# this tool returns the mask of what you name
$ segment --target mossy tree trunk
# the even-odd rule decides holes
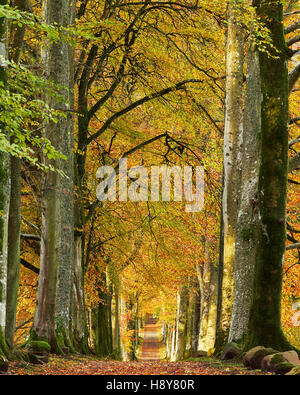
[[[113,289],[112,312],[112,326],[113,348],[113,352],[114,358],[118,360],[121,359],[121,349],[120,328],[120,320],[119,313],[120,309],[119,296],[119,290],[118,285],[114,285]]]
[[[21,209],[21,190],[22,186],[21,175],[21,159],[12,155],[10,162],[10,176],[11,180],[10,195],[10,201],[8,227],[8,245],[7,268],[7,285],[6,321],[5,336],[8,344],[12,349],[14,342],[14,336],[16,319],[17,301],[19,282],[20,254]],[[11,38],[9,45],[9,59],[15,63],[19,63],[26,30],[26,25],[12,25],[10,34]],[[31,12],[31,7],[29,1],[18,0],[14,0],[12,5],[23,11]]]
[[[281,298],[283,267],[286,239],[286,206],[288,163],[288,89],[287,50],[282,20],[283,16],[283,7],[281,1],[267,0],[256,2],[256,11],[258,16],[266,25],[269,29],[273,46],[270,50],[270,55],[264,52],[259,52],[259,58],[261,85],[261,161],[259,169],[258,194],[258,205],[260,220],[258,239],[258,250],[256,260],[252,306],[250,311],[249,330],[246,347],[248,348],[258,345],[262,345],[280,350],[290,349],[291,347],[284,336],[281,324]]]
[[[171,329],[169,332],[169,358],[171,362],[176,361],[176,348],[177,330],[177,321],[175,318],[174,323],[171,327]]]
[[[100,357],[104,357],[111,356],[113,352],[112,343],[112,331],[110,315],[111,313],[109,301],[109,296],[105,293],[101,294],[103,300],[101,304],[100,302],[97,307],[93,312],[94,327],[94,331],[95,341],[94,340],[95,348],[95,354]]]
[[[128,309],[130,313],[130,318],[128,324],[128,328],[131,332],[130,341],[130,346],[131,350],[130,355],[130,360],[134,360],[133,361],[137,359],[136,355],[139,344],[139,304],[138,297],[139,296],[135,295],[134,299],[129,302],[129,307]]]
[[[74,260],[72,284],[71,314],[71,321],[70,328],[72,340],[77,351],[84,353],[89,353],[88,340],[88,334],[85,305],[84,286],[84,236],[81,230],[79,230],[78,213],[77,208],[79,207],[75,201],[74,220],[75,224],[74,251]]]
[[[259,57],[257,49],[252,42],[248,50],[246,87],[244,111],[243,129],[242,166],[241,189],[241,196],[237,224],[237,233],[235,253],[234,284],[234,296],[232,316],[229,337],[229,341],[244,341],[248,331],[249,314],[252,296],[253,284],[253,276],[258,246],[257,239],[259,230],[258,211],[257,203],[258,201],[258,180],[260,157],[260,147],[261,125],[261,88],[259,64]]]
[[[8,233],[7,229],[8,225],[9,195],[9,157],[7,153],[0,151],[0,365],[4,358],[9,356],[9,351],[5,339],[6,311],[6,301],[7,279],[7,251]],[[0,54],[1,58],[0,63],[0,81],[5,88],[7,84],[6,60],[7,58],[7,24],[6,20],[3,16],[0,20]],[[1,132],[9,138],[5,126],[1,124],[0,126]],[[6,5],[8,1],[0,0],[0,5]]]
[[[120,303],[120,324],[121,322],[120,328],[121,348],[121,353],[123,362],[124,361],[128,361],[129,359],[127,344],[126,338],[127,332],[127,320],[126,318],[128,313],[127,311],[126,300],[123,296],[122,294],[119,295]]]
[[[175,360],[183,360],[186,348],[186,325],[187,321],[188,303],[188,298],[189,294],[187,285],[182,285],[180,289],[177,294],[177,312],[176,325]]]
[[[103,357],[112,356],[113,352],[113,342],[112,319],[112,289],[108,273],[108,269],[106,272],[102,274],[102,279],[99,283],[99,286],[104,290],[99,290],[99,296],[100,302],[97,307],[93,311],[93,319],[95,354],[98,356]]]
[[[205,252],[204,261],[201,265],[197,265],[197,273],[201,297],[199,336],[197,346],[198,351],[207,351],[214,348],[216,337],[217,314],[218,296],[218,271],[214,264],[211,256],[210,256],[207,239],[205,239]]]
[[[191,335],[192,349],[192,353],[197,351],[198,347],[199,336],[201,317],[201,294],[198,279],[196,275],[193,279],[193,286],[191,298],[191,310],[192,318]]]
[[[239,200],[240,162],[239,155],[240,151],[242,124],[243,90],[244,39],[244,29],[236,19],[235,12],[238,6],[238,2],[233,1],[228,5],[227,16],[228,23],[227,28],[226,55],[226,87],[225,110],[224,151],[224,173],[223,206],[224,240],[223,253],[223,261],[221,306],[219,320],[219,341],[226,342],[229,334],[233,300],[233,277],[236,236],[236,225]]]
[[[11,183],[10,200],[8,226],[8,242],[7,265],[7,287],[6,316],[5,337],[10,348],[13,348],[14,342],[14,337],[16,320],[17,302],[19,283],[20,259],[20,240],[21,218],[21,159],[16,157],[11,157],[10,172]]]
[[[63,346],[68,335],[70,312],[71,275],[73,266],[72,252],[73,240],[72,204],[73,200],[72,171],[73,162],[71,154],[73,147],[73,133],[71,119],[61,117],[57,123],[51,122],[45,126],[45,136],[54,147],[65,155],[67,159],[49,159],[45,154],[44,163],[66,172],[67,180],[55,171],[49,171],[45,173],[42,183],[42,222],[40,270],[36,308],[32,332],[32,338],[46,340],[55,352],[62,352],[61,346]],[[54,42],[49,42],[46,58],[46,69],[49,80],[64,87],[59,89],[59,93],[63,96],[65,100],[59,101],[49,96],[48,100],[50,105],[62,111],[68,112],[70,104],[70,58],[69,45],[65,40]],[[45,15],[47,24],[54,24],[58,27],[67,27],[71,21],[71,6],[68,0],[48,0],[45,6]]]
[[[67,177],[60,181],[59,191],[60,207],[60,223],[61,233],[60,237],[59,260],[57,279],[57,287],[55,317],[56,323],[55,322],[57,339],[60,348],[74,351],[74,345],[71,339],[70,327],[71,315],[71,303],[74,268],[74,159],[73,155],[74,141],[74,119],[71,111],[67,111],[62,131],[62,138],[60,144],[60,149],[67,159],[61,161],[61,170],[65,173]],[[64,81],[65,87],[64,95],[67,101],[68,109],[74,108],[74,47],[66,42],[61,44],[62,49],[61,56],[65,58],[60,61],[65,64],[65,69],[60,78]],[[64,8],[65,18],[63,21],[64,25],[73,25],[75,16],[75,2],[71,3],[67,1]]]

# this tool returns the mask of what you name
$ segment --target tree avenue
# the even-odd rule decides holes
[[[0,370],[21,374],[15,364],[17,360],[53,367],[49,355],[93,355],[93,364],[104,357],[107,367],[113,361],[139,361],[143,374],[156,373],[152,360],[168,361],[181,372],[178,361],[195,362],[193,374],[203,374],[203,362],[232,359],[242,369],[258,369],[281,374],[299,372],[300,341],[299,222],[299,76],[299,6],[297,1],[264,0],[258,1],[183,0],[178,2],[158,0],[136,2],[83,0],[4,1],[0,2],[0,168]],[[161,370],[168,372],[169,365],[159,365]]]

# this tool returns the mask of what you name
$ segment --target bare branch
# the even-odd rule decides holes
[[[21,265],[37,274],[39,274],[40,270],[33,265],[22,258],[20,260]]]
[[[300,60],[295,67],[289,72],[289,92],[291,93],[297,81],[300,76]]]
[[[300,153],[299,151],[296,155],[289,160],[289,172],[291,172],[297,170],[299,167],[300,169]]]
[[[288,47],[298,42],[299,40],[300,42],[300,34],[298,35],[297,35],[293,37],[287,41],[287,45]]]
[[[38,235],[30,234],[21,234],[21,238],[29,240],[35,240],[40,241],[41,239],[42,238]]]
[[[87,139],[86,144],[87,145],[95,139],[102,135],[109,127],[115,120],[131,111],[136,108],[150,101],[163,96],[170,93],[178,90],[183,89],[184,85],[191,83],[199,83],[204,81],[196,79],[188,79],[190,80],[185,80],[178,83],[177,84],[146,96],[129,105],[121,110],[115,113],[107,120],[105,122],[99,130],[93,134]]]
[[[288,34],[293,32],[299,29],[300,27],[300,22],[298,21],[294,23],[293,23],[285,28],[284,32],[286,33],[284,34]]]
[[[300,249],[300,242],[299,242],[297,243],[296,243],[286,246],[286,250],[299,249]]]

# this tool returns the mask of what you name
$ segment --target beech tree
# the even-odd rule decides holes
[[[259,213],[258,245],[255,268],[253,296],[249,321],[249,332],[247,338],[247,348],[260,344],[282,350],[291,348],[283,333],[281,323],[281,299],[283,264],[286,246],[286,205],[288,170],[288,109],[289,87],[287,63],[287,47],[284,35],[283,20],[283,6],[281,1],[259,1],[255,4],[258,17],[269,28],[272,46],[269,53],[259,52],[259,64],[262,100],[261,105],[261,135],[257,206]]]
[[[217,340],[221,347],[228,339],[232,310],[234,287],[233,279],[236,243],[237,234],[236,229],[240,190],[240,176],[241,168],[240,155],[242,124],[243,90],[244,40],[244,30],[236,16],[238,9],[238,3],[232,2],[228,5],[227,16],[226,59],[226,78],[224,140],[224,179],[222,216],[223,214],[223,228],[224,238],[222,271],[221,306],[219,321],[218,339]]]
[[[68,353],[93,354],[102,359],[136,360],[140,354],[145,318],[154,315],[161,329],[167,359],[172,362],[205,355],[218,355],[227,342],[235,341],[245,351],[257,344],[285,351],[292,347],[285,337],[282,326],[292,344],[297,346],[287,304],[296,301],[299,248],[295,197],[286,193],[297,187],[299,163],[296,102],[300,69],[296,61],[299,23],[293,19],[295,1],[284,2],[277,0],[213,2],[204,0],[200,4],[191,0],[131,2],[47,0],[43,4],[14,0],[12,6],[0,6],[0,45],[0,107],[0,182],[0,368],[7,365],[7,358],[25,357],[25,350],[32,361],[45,362],[50,351],[62,355]],[[121,193],[120,159],[127,159],[129,168],[152,171],[152,166],[204,167],[205,203],[201,213],[189,213],[183,201],[127,201]],[[100,202],[96,197],[98,170],[102,166],[110,166],[116,174],[117,198]],[[138,184],[129,170],[125,179],[131,193]],[[170,196],[175,196],[177,177],[169,178]],[[285,281],[284,306],[281,306],[283,273],[290,282]],[[283,14],[294,21],[284,28]],[[22,353],[14,353],[21,345]]]
[[[61,347],[70,345],[70,337],[69,326],[71,318],[70,312],[71,304],[71,290],[73,267],[73,162],[72,154],[73,146],[73,127],[70,105],[73,105],[72,94],[73,58],[67,38],[61,41],[49,43],[46,59],[46,70],[50,81],[64,87],[60,90],[63,100],[58,101],[54,98],[48,98],[51,104],[68,114],[55,122],[51,122],[45,125],[45,136],[57,150],[64,155],[63,159],[50,159],[46,154],[44,158],[45,164],[49,169],[44,175],[42,183],[42,218],[40,268],[37,301],[33,326],[31,333],[31,340],[46,340],[56,352],[62,352]],[[74,7],[67,1],[49,0],[46,7],[46,21],[49,25],[54,24],[61,29],[70,25],[73,19]]]
[[[270,170],[280,162],[284,167],[287,160],[288,120],[288,80],[286,64],[289,56],[284,37],[282,10],[282,5],[279,1],[275,4],[262,4],[258,1],[255,5],[257,21],[267,27],[270,32],[268,43],[269,48],[266,52],[260,47],[259,37],[252,38],[248,51],[247,64],[247,73],[242,135],[241,163],[242,167],[240,201],[237,220],[237,238],[235,254],[234,287],[234,298],[230,329],[229,340],[240,341],[247,349],[254,344],[267,344],[276,349],[283,349],[289,347],[280,330],[280,309],[282,274],[282,263],[284,259],[286,234],[285,225],[285,217],[286,207],[283,198],[286,194],[287,171]],[[267,277],[270,270],[277,279],[277,287],[272,287],[275,296],[270,299],[273,310],[270,314],[270,323],[273,317],[274,328],[269,327],[266,332],[275,334],[273,338],[259,338],[260,329],[257,320],[254,326],[249,327],[250,306],[252,305],[252,312],[259,308],[259,302],[254,298],[259,298],[265,309],[269,303],[261,301],[267,294],[257,295],[259,284],[262,288],[259,277],[263,273]],[[266,110],[272,97],[279,97],[282,104],[279,113]],[[275,21],[271,26],[266,21],[268,17]],[[294,27],[288,27],[284,33],[292,32]],[[265,314],[260,325],[265,328]],[[277,222],[277,229],[269,221]],[[264,180],[270,176],[267,187]],[[280,141],[276,140],[278,135],[282,136]],[[271,146],[275,147],[271,156]],[[263,248],[261,240],[266,241]],[[275,188],[271,193],[271,184]],[[266,216],[262,218],[262,209]],[[257,332],[259,337],[254,341]],[[274,79],[275,71],[278,78]],[[278,263],[277,259],[281,259],[281,264]],[[276,250],[275,256],[271,251]],[[277,194],[275,200],[275,189]],[[269,238],[271,233],[273,239]],[[276,149],[280,150],[275,154]],[[261,101],[262,96],[265,100]]]
[[[0,189],[0,210],[1,214],[0,219],[0,363],[5,360],[8,355],[8,349],[5,338],[6,310],[7,269],[7,236],[9,197],[9,154],[2,148],[0,151],[0,180],[1,184]],[[7,60],[7,22],[5,18],[1,16],[0,21],[0,54],[1,58],[0,65],[0,80],[2,89],[7,89],[7,74],[6,70],[7,66],[6,62]],[[1,126],[1,135],[6,139],[10,138],[8,132],[3,124]],[[7,4],[7,1],[1,1],[1,5]]]

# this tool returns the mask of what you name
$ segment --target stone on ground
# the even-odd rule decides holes
[[[262,361],[261,365],[261,369],[264,371],[272,372],[276,374],[286,374],[291,370],[297,365],[299,365],[299,359],[297,353],[292,350],[290,351],[282,352],[265,356]]]
[[[261,369],[261,363],[264,357],[271,354],[275,354],[279,352],[271,348],[266,348],[262,346],[256,346],[248,351],[243,357],[244,366],[251,369]]]
[[[242,351],[235,342],[229,342],[224,348],[222,353],[220,357],[221,360],[228,360],[233,359],[239,357],[242,353]]]

